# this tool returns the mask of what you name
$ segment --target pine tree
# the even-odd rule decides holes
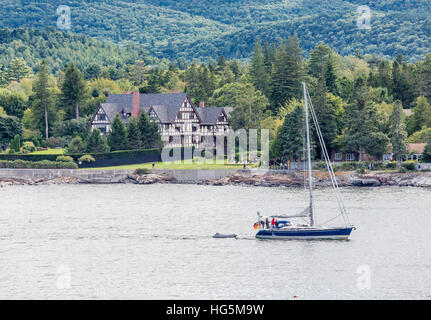
[[[111,131],[108,136],[108,143],[110,147],[111,151],[123,150],[127,150],[128,146],[127,129],[124,123],[120,118],[118,114],[117,114],[112,121],[111,126]]]
[[[274,67],[274,72],[272,78],[271,110],[272,110],[274,114],[278,107],[285,104],[289,100],[293,98],[299,98],[301,95],[301,85],[304,75],[303,61],[299,44],[299,40],[295,33],[295,36],[290,37],[285,45],[281,45],[277,51],[275,56]]]
[[[327,98],[328,91],[326,85],[325,78],[321,75],[318,82],[313,99],[313,104],[314,108],[319,124],[325,144],[330,151],[332,147],[332,143],[336,137],[338,131],[337,128],[337,111],[335,108],[336,106],[328,103]],[[318,156],[322,156],[321,155],[320,145],[317,151],[318,151]]]
[[[410,129],[414,132],[420,130],[424,127],[431,127],[431,107],[426,98],[422,96],[417,98],[415,102],[415,106],[413,109],[413,127]]]
[[[338,95],[337,78],[335,71],[335,68],[334,63],[335,65],[334,59],[332,53],[330,53],[328,57],[328,59],[325,70],[325,79],[326,85],[328,92],[333,93],[331,94]]]
[[[270,76],[270,72],[268,72],[268,68],[265,64],[265,59],[261,52],[261,47],[258,39],[256,39],[254,48],[253,55],[250,67],[250,73],[251,81],[256,89],[262,91],[260,92],[264,93],[268,98],[270,94],[270,82],[271,80]]]
[[[402,105],[400,101],[397,101],[395,104],[389,120],[389,135],[390,141],[392,145],[392,151],[397,160],[401,156],[407,154],[407,136],[406,127]]]
[[[79,136],[75,136],[71,141],[68,146],[67,151],[68,154],[76,154],[85,152],[87,148],[82,138],[78,135]]]
[[[18,81],[31,75],[32,71],[32,69],[31,68],[27,66],[26,62],[21,58],[16,58],[11,61],[11,62],[7,71],[6,76],[8,82],[13,81]]]
[[[100,130],[96,129],[93,129],[87,138],[86,145],[86,149],[88,153],[104,153],[109,152],[110,149],[108,144],[107,141],[106,137],[101,134]]]
[[[310,54],[309,65],[310,74],[314,77],[318,79],[325,71],[327,67],[329,59],[328,58],[331,53],[331,48],[325,44],[321,43],[314,48]]]
[[[391,68],[389,62],[385,60],[381,60],[378,65],[378,70],[376,79],[377,85],[377,86],[381,87],[386,88],[391,92],[392,92],[393,80],[392,82]]]
[[[144,148],[151,148],[153,137],[152,138],[153,133],[153,129],[152,129],[150,120],[148,114],[144,112],[139,113],[138,122],[138,128],[140,133],[141,141],[141,146]]]
[[[430,139],[427,144],[424,150],[423,156],[423,160],[427,162],[431,162],[431,139]]]
[[[150,121],[150,125],[149,129],[150,133],[150,138],[148,147],[151,148],[158,148],[162,147],[162,144],[160,130],[159,125],[154,121]]]
[[[69,119],[73,119],[73,114],[75,114],[75,119],[79,121],[79,108],[80,104],[84,101],[86,92],[86,84],[83,77],[82,73],[77,69],[75,65],[71,64],[72,65],[67,66],[65,71],[64,80],[61,87],[61,102],[66,110]]]
[[[129,148],[134,149],[140,149],[142,144],[142,141],[137,118],[132,117],[128,119],[127,133]]]
[[[386,150],[389,139],[382,131],[382,119],[375,105],[370,98],[368,89],[364,78],[360,77],[355,81],[355,97],[354,102],[346,107],[345,112],[345,126],[344,144],[343,148],[347,151],[355,152],[359,151],[359,161],[362,161],[362,156],[364,152],[377,157],[383,155]]]
[[[431,54],[427,54],[424,61],[420,63],[418,63],[418,91],[420,95],[424,96],[429,100],[427,101],[431,102]]]
[[[284,162],[289,160],[298,161],[302,160],[304,158],[305,126],[304,113],[304,109],[299,103],[292,112],[286,116],[281,131],[280,129],[281,139],[281,158]]]
[[[399,61],[403,61],[403,58],[397,57],[393,64],[392,75],[393,84],[392,85],[392,91],[393,97],[397,100],[401,100],[404,108],[409,108],[414,99],[414,90],[411,70],[405,61],[401,65]]]
[[[49,82],[49,69],[47,63],[43,60],[40,65],[38,74],[35,81],[33,85],[33,97],[32,108],[37,119],[44,118],[45,138],[48,139],[49,135],[49,124],[51,119],[51,121],[55,120],[53,115],[54,111],[55,99],[52,89]]]

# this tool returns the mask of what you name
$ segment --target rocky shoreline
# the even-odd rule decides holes
[[[336,172],[337,179],[339,187],[367,187],[390,186],[396,186],[403,187],[407,186],[420,187],[431,187],[431,172],[393,173],[379,173],[359,174],[355,172]],[[272,173],[263,175],[258,175],[239,173],[234,174],[234,175],[220,179],[208,180],[200,183],[206,185],[242,185],[246,186],[277,187],[282,186],[289,187],[300,187],[304,186],[304,178],[302,174],[292,173],[276,174]],[[313,172],[313,185],[319,187],[328,187],[332,185],[328,173],[320,172]]]
[[[390,186],[407,187],[405,186],[422,187],[431,187],[431,172],[392,173],[384,172],[380,172],[364,174],[359,174],[355,172],[336,172],[338,183],[340,187],[369,187]],[[255,174],[251,171],[240,171],[232,175],[223,178],[203,180],[188,183],[193,184],[219,186],[230,185],[268,187],[302,187],[304,184],[304,178],[302,174],[293,172]],[[88,184],[101,183],[99,180],[86,179],[70,176],[63,176],[55,178],[43,178],[31,179],[9,178],[0,178],[0,187],[15,185],[41,185],[64,184]],[[142,184],[169,183],[176,184],[185,182],[180,182],[172,176],[162,173],[150,173],[142,175],[130,174],[124,178],[114,182],[107,181],[102,183],[120,184]],[[329,187],[331,184],[328,173],[324,172],[313,172],[313,182],[316,187]]]

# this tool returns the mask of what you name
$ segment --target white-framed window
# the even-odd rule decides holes
[[[336,152],[334,157],[336,161],[338,161],[342,160],[342,153],[340,152]]]
[[[346,153],[346,161],[354,161],[355,159],[355,154],[353,153]]]

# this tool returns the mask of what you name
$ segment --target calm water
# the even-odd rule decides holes
[[[298,211],[304,207],[305,194],[301,189],[235,187],[231,186],[221,187],[186,185],[60,185],[56,186],[22,186],[1,188],[0,241],[0,299],[31,298],[77,298],[100,299],[110,298],[155,299],[290,299],[294,296],[304,299],[396,299],[431,299],[431,190],[413,188],[343,189],[352,222],[358,227],[350,241],[273,241],[255,240],[252,226],[256,219],[256,209],[267,214],[289,210]],[[315,191],[319,222],[334,215],[336,207],[328,195],[329,190],[322,189]],[[240,239],[212,239],[215,232],[240,234]]]

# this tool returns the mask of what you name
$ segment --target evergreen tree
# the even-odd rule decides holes
[[[424,96],[428,99],[429,102],[431,102],[431,53],[426,56],[424,61],[419,63],[417,67],[418,71],[418,91],[419,95]]]
[[[337,78],[335,71],[334,61],[332,53],[330,53],[328,57],[327,66],[326,64],[325,73],[325,79],[326,85],[328,92],[333,93],[331,94],[338,95]]]
[[[6,77],[9,82],[12,81],[19,81],[24,78],[29,77],[32,73],[32,71],[30,67],[28,67],[26,62],[21,58],[16,58],[11,61],[11,62],[7,71],[6,76]]]
[[[378,87],[380,87],[387,88],[391,93],[392,91],[393,82],[392,79],[390,63],[389,62],[385,60],[381,60],[378,64],[378,69],[376,77],[376,83]]]
[[[104,153],[109,152],[110,149],[108,144],[107,141],[106,137],[101,134],[100,130],[96,129],[93,129],[87,138],[86,145],[86,152],[89,153]]]
[[[325,144],[330,151],[332,148],[332,144],[337,135],[337,114],[336,105],[328,103],[327,98],[327,94],[328,94],[325,81],[325,78],[321,75],[318,82],[313,99],[313,104],[314,108],[319,124]],[[317,152],[321,158],[321,150],[319,145]]]
[[[81,72],[77,69],[75,65],[72,64],[66,67],[65,72],[64,79],[61,88],[61,102],[67,113],[69,119],[73,118],[73,114],[75,114],[75,119],[79,121],[79,110],[80,104],[82,104],[85,98],[86,90],[86,84],[84,80]]]
[[[101,69],[100,65],[99,65],[95,63],[92,63],[86,67],[84,71],[84,75],[86,80],[91,80],[96,79],[100,77],[102,73],[102,69]]]
[[[141,141],[141,146],[146,149],[151,148],[153,137],[154,132],[148,115],[146,112],[142,112],[139,114],[138,121],[138,128],[140,133]]]
[[[0,105],[8,115],[18,117],[16,118],[22,119],[25,110],[28,106],[27,96],[23,93],[6,89],[0,92]]]
[[[378,157],[384,154],[386,151],[389,140],[387,136],[382,131],[382,119],[375,105],[370,99],[368,89],[364,78],[357,78],[355,85],[355,101],[346,107],[345,114],[346,118],[345,123],[346,124],[344,140],[344,149],[347,151],[355,152],[359,151],[359,161],[362,161],[362,155],[364,151],[371,155]]]
[[[117,113],[116,115],[112,121],[111,126],[111,131],[108,136],[108,143],[110,147],[111,151],[123,150],[127,150],[128,146],[127,129],[124,123],[120,118],[120,117]]]
[[[281,159],[285,162],[289,160],[300,161],[304,159],[305,127],[304,113],[304,109],[299,103],[292,112],[286,116],[281,131],[280,129],[281,139]]]
[[[427,144],[424,150],[423,156],[423,160],[427,162],[431,162],[431,139],[430,139]]]
[[[392,75],[393,84],[392,86],[394,99],[401,100],[404,108],[409,108],[414,99],[414,90],[412,76],[411,71],[405,61],[401,65],[399,61],[403,59],[397,57],[393,64]]]
[[[323,43],[318,45],[314,48],[310,54],[309,64],[309,68],[310,74],[314,77],[318,79],[325,71],[327,67],[329,60],[329,56],[331,53],[331,48],[325,44],[324,45]]]
[[[49,69],[47,63],[43,60],[40,65],[39,71],[36,77],[36,79],[33,85],[32,109],[39,125],[41,125],[41,119],[44,119],[45,137],[47,140],[49,136],[49,123],[54,122],[55,118],[54,112],[55,100],[53,89],[50,84],[49,75]]]
[[[261,47],[258,39],[256,39],[254,48],[253,55],[250,67],[250,75],[251,81],[256,89],[261,91],[263,93],[268,97],[270,96],[270,85],[271,77],[270,71],[271,71],[265,63],[265,58],[261,52]]]
[[[279,106],[284,105],[289,100],[293,98],[299,98],[301,95],[301,85],[304,75],[303,61],[299,44],[299,40],[295,33],[295,36],[290,37],[285,45],[281,45],[277,51],[275,56],[274,67],[274,72],[272,76],[272,86],[271,109],[274,114]]]
[[[394,106],[389,121],[389,135],[390,141],[392,145],[392,151],[397,160],[401,156],[407,154],[407,136],[406,127],[402,105],[400,101],[397,101]]]
[[[162,147],[162,143],[161,139],[160,128],[157,122],[153,121],[150,121],[150,125],[149,129],[150,133],[150,138],[148,143],[148,147],[151,148],[158,148]]]
[[[128,144],[131,149],[140,149],[141,147],[142,141],[137,118],[132,117],[130,119],[129,117],[127,129]]]
[[[426,98],[422,96],[417,98],[415,102],[415,106],[413,109],[413,117],[412,121],[413,126],[411,129],[412,133],[422,129],[424,127],[431,127],[431,107]]]
[[[0,144],[6,143],[10,141],[13,137],[17,135],[21,136],[22,134],[22,125],[18,118],[11,116],[1,115],[0,118]]]
[[[77,154],[86,152],[87,148],[84,141],[83,140],[80,136],[75,136],[71,141],[68,146],[67,151],[68,154]]]
[[[0,87],[1,87],[7,84],[8,83],[7,74],[7,70],[3,67],[5,66],[0,65]]]

